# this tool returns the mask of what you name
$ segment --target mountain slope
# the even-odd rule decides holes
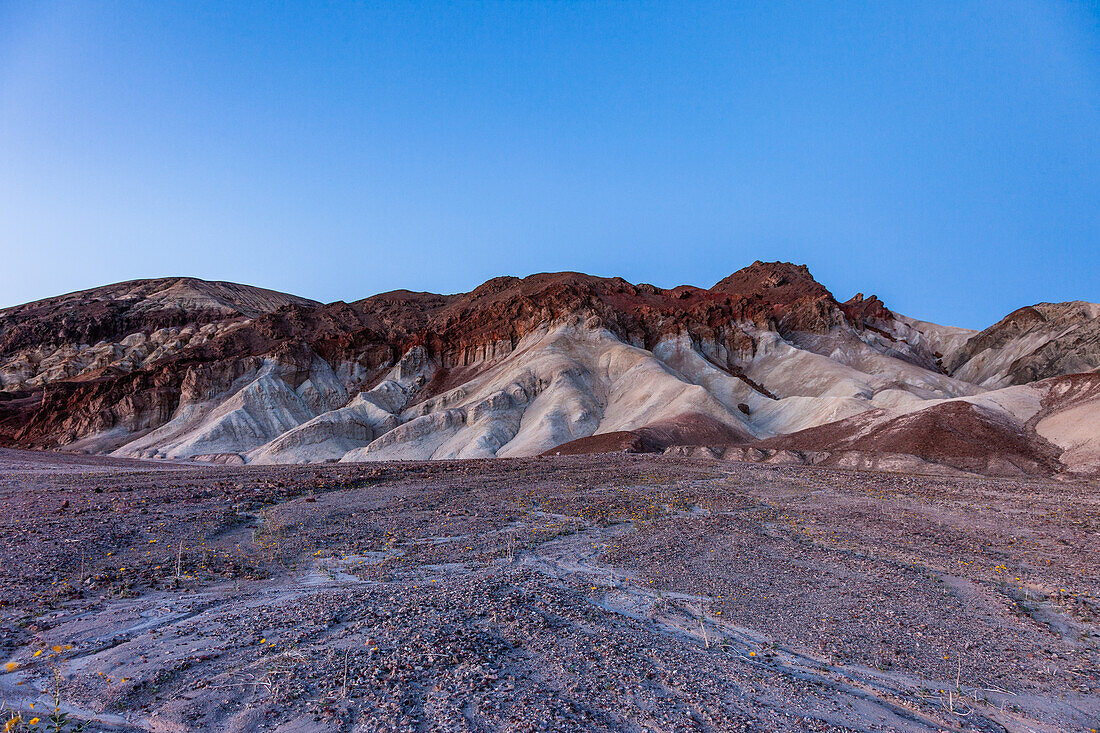
[[[864,456],[905,454],[933,463],[972,472],[1001,475],[1050,474],[1065,470],[1073,474],[1095,474],[1100,467],[1100,374],[1075,374],[1055,377],[1035,383],[987,392],[978,396],[932,401],[907,408],[871,410],[850,418],[754,443],[752,448],[769,452],[755,455],[756,460],[774,458],[770,451],[809,453],[789,457],[797,462],[843,464],[847,454],[858,453]]]
[[[1100,305],[1078,301],[1066,303],[1043,303],[1018,309],[994,325],[972,337],[952,358],[951,371],[962,379],[991,388],[1026,383],[1064,374],[1088,372],[1100,368]]]
[[[317,306],[315,301],[259,288],[223,282],[208,282],[192,278],[166,278],[126,282],[79,292],[0,310],[0,387],[6,390],[34,388],[63,379],[86,377],[108,367],[129,371],[210,339],[242,321],[288,306]]]
[[[920,444],[897,435],[934,434],[957,418],[970,420],[1010,465],[1031,473],[1061,470],[1058,455],[1091,456],[1090,431],[1078,435],[1074,409],[1087,398],[1074,392],[1041,429],[1029,424],[1023,444],[993,441],[1002,416],[980,401],[998,399],[988,388],[1013,378],[1091,364],[1090,311],[1076,303],[1033,323],[975,333],[897,316],[875,297],[839,301],[802,266],[757,262],[706,289],[685,286],[669,289],[570,272],[496,278],[465,294],[447,295],[394,291],[351,303],[319,303],[246,286],[181,278],[124,283],[0,311],[0,441],[19,446],[113,453],[117,456],[262,463],[523,456],[621,446],[654,451],[678,444],[766,444],[849,451]],[[913,419],[923,408],[962,401],[972,407],[942,407]],[[977,462],[966,470],[995,470],[1005,462]],[[1068,356],[1078,342],[1088,346],[1083,355]]]
[[[8,355],[23,347],[69,344],[87,344],[137,332],[149,332],[162,328],[194,326],[240,317],[252,318],[287,305],[318,305],[315,301],[255,287],[225,282],[209,282],[193,278],[164,278],[152,280],[130,281],[74,293],[0,310],[0,354]]]

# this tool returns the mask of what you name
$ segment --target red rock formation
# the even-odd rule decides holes
[[[751,379],[742,368],[757,353],[756,329],[773,331],[793,343],[839,332],[843,339],[820,338],[823,354],[846,343],[936,371],[937,360],[919,341],[906,342],[906,329],[878,298],[858,295],[842,304],[801,265],[756,262],[705,289],[685,285],[670,289],[570,272],[494,278],[466,294],[448,295],[395,291],[352,302],[320,303],[246,286],[178,278],[123,283],[0,310],[0,443],[28,447],[59,447],[118,428],[121,439],[131,439],[165,424],[182,404],[193,404],[228,393],[239,378],[255,374],[264,364],[277,363],[281,379],[293,390],[306,382],[318,359],[336,371],[351,394],[369,388],[411,348],[420,346],[435,368],[418,381],[413,404],[460,386],[509,355],[526,335],[553,322],[567,322],[606,330],[624,342],[651,351],[666,338],[686,336],[703,358],[771,400],[779,400],[758,372]],[[947,452],[971,466],[998,452],[1029,466],[1050,468],[1050,454],[1041,443],[1012,435],[975,408],[947,406],[879,425],[858,445],[845,445],[862,416],[772,440],[771,448],[872,450],[871,446],[943,459]],[[1094,364],[1097,328],[1068,329],[1081,309],[1043,304],[1018,311],[970,341],[962,352],[962,360],[1053,323],[1066,334],[1012,364],[1011,378],[1019,381],[1065,367]],[[753,437],[704,417],[688,415],[608,437],[591,436],[567,450],[624,449],[654,450],[677,444],[706,445],[750,443]],[[752,418],[748,404],[738,404],[739,414]]]
[[[897,417],[877,411],[754,443],[755,448],[797,451],[891,453],[912,455],[927,461],[978,473],[1004,473],[1005,466],[1010,466],[1022,474],[1053,473],[1059,470],[1057,457],[1060,451],[1036,434],[980,407],[961,401],[950,401]]]
[[[494,278],[467,294],[447,296],[396,290],[351,303],[320,304],[268,291],[181,278],[124,283],[17,307],[0,313],[0,356],[10,356],[28,347],[116,340],[128,334],[214,323],[231,325],[201,344],[190,345],[138,369],[109,368],[28,390],[11,390],[0,406],[0,430],[9,443],[31,446],[59,445],[120,425],[131,431],[153,429],[175,411],[183,392],[217,392],[262,357],[286,358],[296,352],[308,365],[308,350],[333,364],[354,362],[366,373],[380,373],[414,345],[423,345],[442,368],[426,388],[424,397],[446,390],[476,375],[482,365],[507,355],[526,334],[549,322],[571,318],[590,326],[603,326],[623,340],[650,349],[664,336],[682,333],[731,357],[716,365],[738,374],[737,355],[752,355],[754,343],[737,324],[746,323],[783,333],[826,331],[845,322],[847,309],[852,321],[881,312],[840,305],[803,265],[756,262],[706,290],[686,285],[669,290],[572,272]]]

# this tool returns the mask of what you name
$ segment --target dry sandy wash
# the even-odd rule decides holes
[[[4,590],[0,604],[0,698],[27,720],[59,689],[62,710],[96,730],[147,731],[601,730],[606,731],[1089,731],[1100,726],[1100,486],[1090,481],[923,476],[648,455],[619,455],[317,466],[214,466],[155,464],[103,457],[0,451],[0,577]]]

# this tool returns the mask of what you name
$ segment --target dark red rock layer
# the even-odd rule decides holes
[[[899,417],[887,418],[882,411],[873,411],[835,422],[756,442],[752,446],[764,449],[807,451],[855,451],[914,455],[924,460],[978,473],[996,472],[997,463],[1014,465],[1022,474],[1053,473],[1060,467],[1057,458],[1061,452],[1031,430],[1022,430],[989,411],[966,402],[945,402]]]
[[[47,299],[0,310],[0,357],[30,347],[87,344],[114,340],[136,332],[149,334],[158,329],[191,326],[250,317],[285,306],[319,306],[317,302],[295,296],[233,283],[208,282],[191,278],[162,278],[125,282]],[[174,290],[184,290],[190,295],[205,299],[204,304],[195,308],[162,296]]]
[[[656,452],[655,448],[647,445],[641,435],[634,431],[617,431],[589,436],[564,443],[543,453],[544,456],[562,456],[607,453],[647,453]]]

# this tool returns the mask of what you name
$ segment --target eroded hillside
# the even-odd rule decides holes
[[[238,463],[284,463],[529,456],[564,447],[613,445],[597,436],[623,434],[628,449],[663,450],[673,446],[778,446],[788,451],[841,453],[891,451],[908,444],[904,438],[877,446],[861,436],[923,430],[948,408],[1005,439],[1022,459],[980,461],[985,470],[1016,472],[1092,471],[1097,464],[1096,431],[1058,414],[1085,415],[1096,396],[1090,386],[1072,388],[1082,405],[1060,396],[1057,408],[1032,409],[1056,384],[1025,394],[1011,386],[1096,368],[1098,307],[1079,303],[1022,310],[981,334],[897,316],[875,297],[839,301],[801,265],[757,262],[707,289],[685,286],[667,289],[572,273],[497,278],[464,295],[438,295],[397,291],[350,303],[323,304],[245,286],[184,279],[131,282],[0,311],[0,438],[10,445],[142,457]],[[970,408],[939,407],[946,400],[963,400]],[[949,457],[945,464],[970,471],[969,465]],[[937,411],[917,418],[905,417],[927,407]],[[886,420],[892,427],[885,431],[866,427]],[[840,426],[831,432],[810,432],[822,425]]]

